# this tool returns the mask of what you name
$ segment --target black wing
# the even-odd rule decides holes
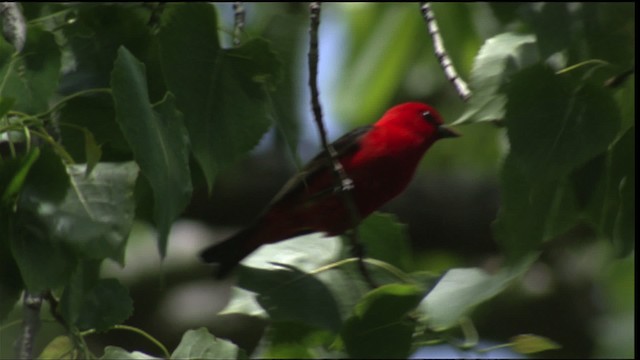
[[[314,177],[322,173],[327,169],[332,169],[333,167],[329,160],[326,150],[323,150],[313,158],[293,177],[286,183],[274,198],[271,203],[272,204],[282,201],[294,196],[305,189],[308,183],[312,181]],[[367,133],[373,129],[373,126],[369,125],[357,128],[345,134],[332,143],[334,149],[338,158],[342,157],[351,153],[355,152],[360,148],[361,140]],[[327,190],[333,191],[333,188]]]

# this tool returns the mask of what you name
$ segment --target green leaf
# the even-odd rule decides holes
[[[45,226],[39,224],[40,219],[29,214],[23,214],[11,230],[10,239],[11,251],[20,271],[20,275],[28,291],[32,293],[39,293],[45,290],[59,288],[67,283],[77,262],[77,257],[69,249],[58,242],[52,240],[42,230]]]
[[[100,359],[105,360],[111,360],[115,359],[122,360],[158,360],[162,358],[160,358],[151,356],[141,352],[136,351],[132,352],[129,352],[119,347],[113,346],[107,346],[103,355]]]
[[[535,47],[536,43],[535,37],[531,35],[525,35],[507,32],[486,40],[475,59],[470,78],[470,87],[473,93],[466,111],[453,124],[460,124],[468,122],[491,121],[503,120],[505,115],[505,108],[508,99],[503,93],[502,88],[509,77],[518,71],[538,61],[538,55]]]
[[[610,91],[600,86],[579,82],[569,77],[556,75],[549,69],[540,65],[522,71],[513,77],[507,89],[506,125],[512,154],[522,166],[526,174],[534,180],[549,179],[557,179],[582,165],[592,158],[604,151],[615,138],[620,127],[620,113]]]
[[[145,74],[145,67],[125,48],[121,48],[112,73],[112,85],[117,121],[134,154],[134,158],[153,189],[154,199],[154,220],[159,230],[159,248],[161,255],[165,255],[169,230],[172,223],[179,215],[189,202],[192,190],[188,158],[188,139],[180,113],[175,109],[173,96],[169,93],[163,101],[152,107],[149,99]]]
[[[348,354],[354,358],[407,358],[410,354],[412,343],[412,337],[416,323],[407,317],[408,313],[416,308],[425,291],[415,285],[399,284],[391,284],[382,286],[368,293],[355,307],[353,316],[347,319],[341,333],[341,336]]]
[[[395,216],[390,214],[374,213],[363,221],[358,230],[365,248],[365,253],[366,257],[370,257],[384,261],[404,270],[410,270],[411,264],[410,249],[407,234],[407,226],[398,222]]]
[[[104,331],[115,325],[123,323],[133,312],[133,302],[129,295],[128,289],[115,279],[101,279],[92,287],[84,292],[80,311],[78,311],[78,316],[74,323],[80,330],[95,329],[98,331]]]
[[[29,26],[27,30],[27,39],[23,51],[19,54],[14,54],[14,47],[3,40],[0,40],[0,89],[0,97],[16,100],[12,109],[30,114],[46,111],[49,105],[49,101],[57,88],[61,63],[60,56],[60,51],[52,33],[43,30],[36,26]]]
[[[433,331],[443,331],[458,325],[459,319],[468,313],[476,306],[502,292],[505,288],[526,271],[537,257],[537,255],[531,255],[514,266],[502,269],[496,275],[490,275],[478,268],[452,269],[446,272],[442,278],[421,302],[419,308],[425,321]]]
[[[162,88],[162,77],[159,71],[155,71],[152,58],[158,54],[153,54],[152,37],[148,24],[150,12],[148,7],[136,5],[132,6],[122,6],[122,4],[93,2],[95,3],[80,4],[72,6],[72,21],[66,21],[61,28],[63,34],[73,54],[74,67],[66,73],[61,84],[62,92],[71,93],[80,89],[109,87],[110,77],[119,47],[124,46],[154,70],[149,72],[157,76],[150,76],[150,88],[154,89],[152,99],[160,99],[166,90],[154,90]]]
[[[202,169],[210,189],[219,171],[255,146],[270,125],[270,107],[265,89],[278,74],[278,62],[264,40],[252,40],[237,48],[225,50],[220,49],[215,9],[212,4],[200,3],[168,5],[163,15],[163,24],[159,34],[162,68],[168,88],[175,95],[179,109],[184,113],[186,126],[188,130],[194,155]]]
[[[243,269],[239,283],[244,288],[258,294],[257,301],[266,311],[273,321],[291,321],[300,322],[321,329],[326,329],[337,332],[342,324],[340,309],[332,293],[321,281],[314,276],[305,273],[292,266],[287,266],[285,270],[266,270],[250,268]]]
[[[94,95],[75,97],[66,102],[58,112],[62,142],[65,148],[78,163],[89,163],[87,156],[91,155],[93,151],[87,152],[86,132],[92,134],[95,140],[95,144],[99,144],[102,153],[101,160],[110,162],[119,161],[128,161],[132,159],[131,151],[116,121],[112,94],[92,94]]]
[[[339,118],[348,119],[351,123],[361,125],[370,123],[385,111],[393,94],[397,91],[420,50],[413,39],[424,38],[427,33],[422,19],[416,15],[417,11],[414,4],[392,4],[378,12],[361,8],[352,16],[358,18],[351,21],[356,26],[365,22],[365,32],[359,32],[355,28],[347,33],[355,38],[352,44],[360,47],[351,52],[354,56],[347,60],[340,73],[342,86],[336,88],[337,92],[333,96],[337,113]],[[354,94],[359,98],[354,102]]]
[[[545,337],[540,336],[531,334],[523,334],[515,336],[511,339],[512,347],[513,350],[521,354],[532,354],[550,350],[560,349],[562,347],[553,341]]]
[[[40,151],[40,155],[31,166],[23,185],[17,202],[15,215],[9,224],[9,238],[11,250],[23,280],[30,292],[37,293],[46,289],[57,288],[67,282],[76,263],[77,259],[70,249],[52,234],[45,219],[41,215],[51,215],[68,194],[69,184],[69,177],[59,157],[49,147],[42,147]],[[48,269],[44,273],[41,269]]]
[[[541,57],[546,59],[553,54],[568,49],[572,45],[581,43],[578,41],[572,41],[574,37],[576,19],[573,18],[574,12],[570,11],[568,3],[556,2],[531,4],[527,7],[523,17],[529,21],[535,34]]]
[[[246,355],[243,350],[239,349],[236,345],[229,341],[217,338],[208,332],[207,328],[200,328],[196,330],[189,330],[184,334],[180,343],[172,354],[170,359],[247,359]]]
[[[124,256],[124,249],[133,220],[134,213],[133,190],[138,170],[135,163],[98,163],[90,176],[86,177],[86,165],[72,165],[67,167],[70,181],[70,188],[62,202],[57,203],[33,192],[25,190],[21,203],[22,207],[31,211],[45,227],[48,235],[51,239],[67,244],[86,258],[95,259],[111,258],[122,263]]]

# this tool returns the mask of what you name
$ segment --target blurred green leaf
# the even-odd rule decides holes
[[[359,234],[365,247],[365,256],[381,260],[386,262],[406,271],[411,268],[411,256],[407,233],[407,226],[400,223],[395,215],[380,213],[376,212],[364,220],[358,228]]]
[[[303,272],[292,266],[288,266],[284,270],[267,270],[248,268],[243,269],[239,285],[246,289],[257,293],[257,301],[266,311],[273,321],[294,321],[313,326],[320,329],[327,329],[336,332],[340,329],[342,323],[338,303],[328,288],[314,276]]]
[[[347,120],[351,123],[361,125],[371,123],[381,115],[389,105],[390,100],[402,82],[419,49],[415,40],[418,34],[427,34],[423,21],[419,14],[419,7],[414,4],[395,4],[387,6],[384,11],[372,12],[364,12],[365,16],[374,16],[374,26],[366,28],[366,39],[362,38],[365,44],[359,43],[357,53],[351,52],[354,57],[346,59],[346,64],[340,73],[342,87],[338,87],[333,99],[338,117]],[[360,17],[360,9],[356,9],[355,13]],[[371,17],[366,22],[371,24]],[[361,22],[360,18],[352,21]],[[359,4],[361,8],[367,5]],[[357,100],[353,101],[356,93]]]
[[[348,354],[354,358],[405,358],[409,356],[412,345],[412,336],[416,323],[406,316],[419,304],[425,290],[414,285],[400,284],[391,284],[382,286],[368,293],[355,307],[353,316],[347,319],[341,332],[341,336]]]
[[[48,110],[49,102],[57,87],[61,63],[60,56],[60,50],[54,39],[54,35],[36,26],[29,26],[27,30],[27,39],[23,51],[19,54],[14,54],[15,49],[3,39],[0,39],[0,79],[4,79],[0,84],[0,97],[14,100],[13,110],[17,110],[29,114],[33,114]]]
[[[192,188],[189,168],[188,149],[189,140],[182,121],[182,116],[175,107],[173,95],[168,94],[163,101],[153,106],[150,104],[144,66],[125,48],[121,48],[112,73],[112,83],[117,121],[134,154],[134,158],[139,165],[141,171],[150,182],[154,195],[154,220],[159,232],[159,250],[162,256],[165,255],[169,230],[172,223],[187,205],[190,199]]]
[[[491,275],[478,268],[450,269],[420,303],[419,310],[428,326],[435,331],[443,331],[458,325],[459,320],[476,306],[500,293],[509,285],[526,271],[538,256],[532,253],[516,265],[502,269],[497,274]]]
[[[533,35],[524,35],[506,32],[486,40],[475,59],[469,84],[473,94],[466,110],[453,124],[459,124],[470,122],[503,120],[507,101],[502,88],[509,77],[518,71],[531,65],[538,61],[538,55],[535,48],[536,40]]]
[[[582,38],[591,58],[601,59],[609,62],[618,67],[620,71],[630,68],[635,62],[635,3],[629,2],[594,3],[590,2],[581,3],[582,9],[582,24],[584,28],[584,34]]]
[[[180,343],[172,354],[171,359],[248,359],[244,351],[231,342],[223,339],[219,339],[209,333],[206,328],[200,328],[196,330],[189,330],[184,334]]]
[[[159,35],[162,66],[167,86],[175,95],[178,106],[185,116],[185,123],[190,137],[193,153],[204,173],[210,190],[219,171],[255,146],[271,124],[270,106],[266,92],[278,75],[279,63],[264,40],[252,40],[239,47],[226,50],[220,49],[215,8],[211,4],[197,3],[168,5],[163,15],[163,23]]]
[[[563,2],[548,2],[550,3],[530,4],[525,8],[529,11],[524,11],[524,18],[530,23],[535,34],[536,44],[540,52],[540,56],[543,60],[555,53],[568,50],[571,47],[580,42],[574,40],[575,26],[571,26],[576,23],[573,18],[575,11],[570,11],[570,4]]]

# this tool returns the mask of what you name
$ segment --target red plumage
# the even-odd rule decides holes
[[[362,220],[367,216],[403,191],[410,181],[420,160],[428,148],[438,139],[459,136],[456,132],[445,127],[438,112],[430,106],[422,103],[411,102],[398,105],[387,111],[379,121],[372,125],[358,128],[344,135],[332,144],[347,175],[353,182],[353,199]],[[323,152],[312,159],[302,170],[286,183],[259,218],[250,226],[229,238],[204,250],[200,256],[206,262],[220,264],[216,277],[223,278],[246,256],[262,245],[276,242],[311,232],[323,232],[329,235],[339,235],[352,227],[352,217],[345,206],[343,198],[336,188],[335,175],[327,154]]]

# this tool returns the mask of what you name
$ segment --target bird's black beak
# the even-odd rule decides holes
[[[437,134],[438,138],[444,138],[457,137],[461,136],[461,134],[454,130],[447,127],[443,125],[439,125],[437,129]]]

